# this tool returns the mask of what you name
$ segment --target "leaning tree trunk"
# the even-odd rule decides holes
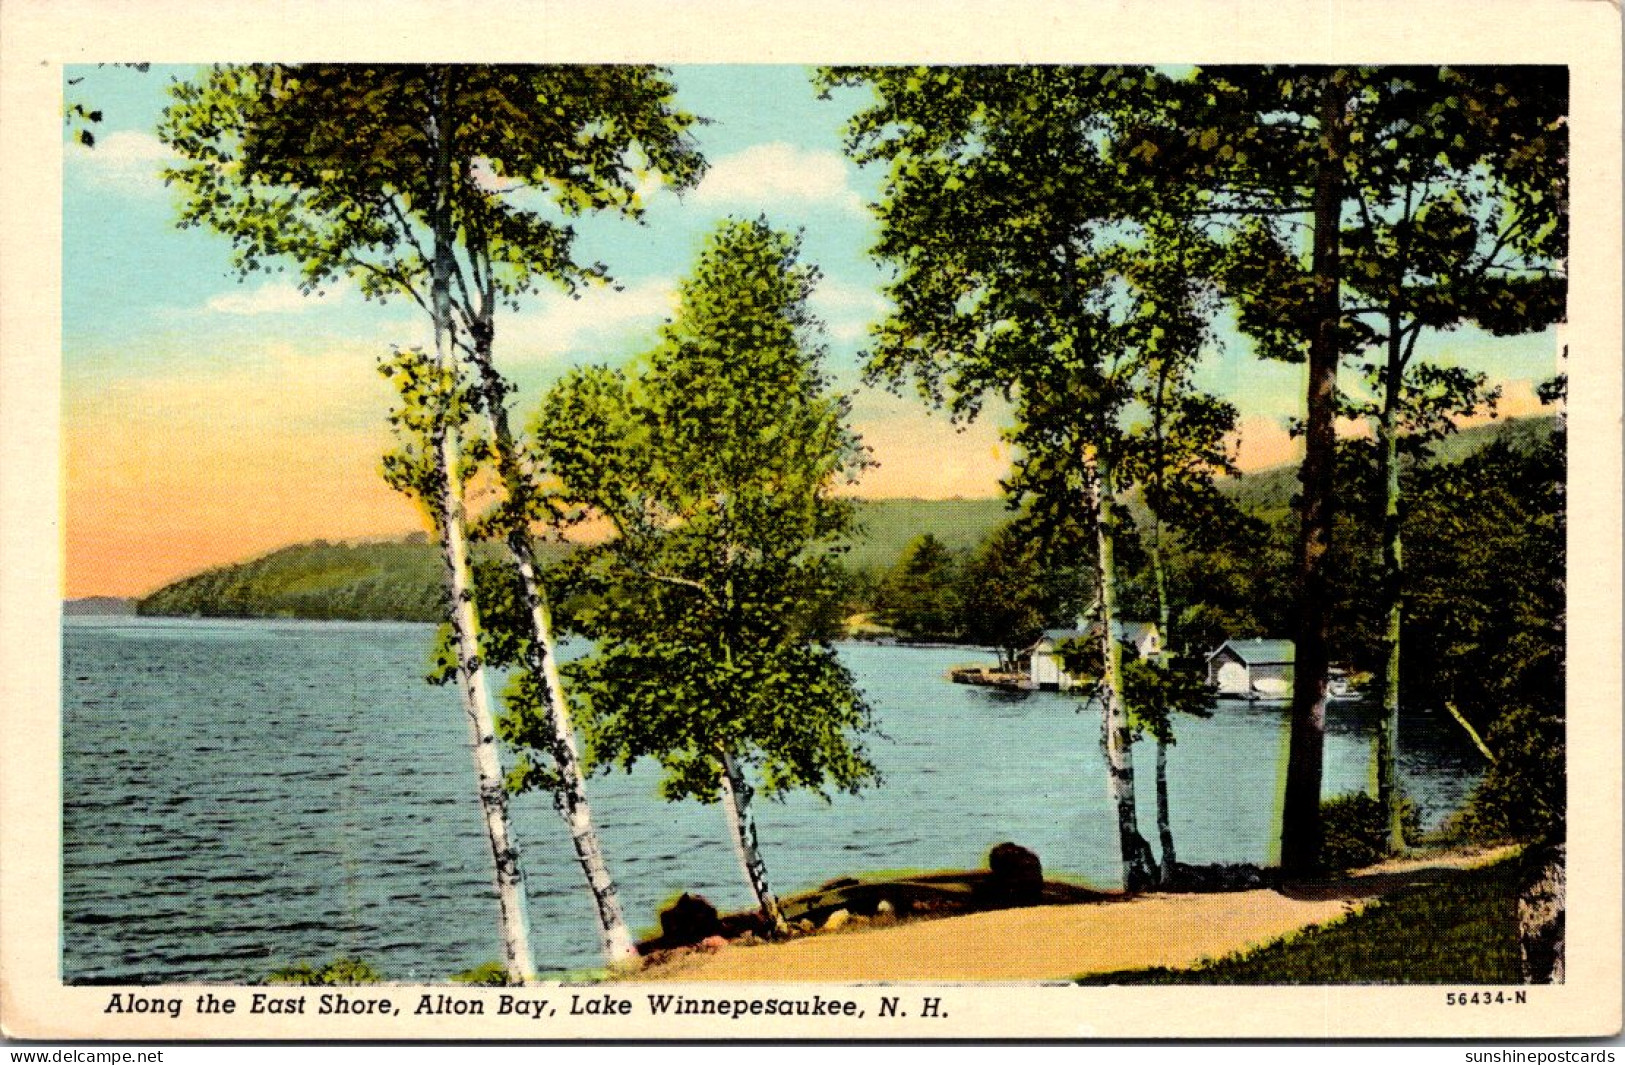
[[[448,594],[452,606],[451,621],[457,643],[459,685],[470,730],[481,807],[494,860],[496,886],[499,902],[505,966],[510,984],[526,983],[535,972],[529,945],[528,921],[518,847],[512,837],[504,776],[498,753],[485,674],[479,654],[471,579],[459,486],[455,482],[457,446],[453,435],[443,429],[437,434],[436,451],[440,467],[435,505],[440,531]]]
[[[752,790],[734,759],[725,749],[719,752],[722,807],[733,843],[747,881],[757,902],[759,912],[768,930],[774,934],[783,934],[789,930],[768,880],[766,868],[760,853],[754,819],[750,809]]]
[[[1389,850],[1397,855],[1406,849],[1403,828],[1403,800],[1398,771],[1401,640],[1403,577],[1401,549],[1400,476],[1397,449],[1397,410],[1402,382],[1401,340],[1397,321],[1391,317],[1385,395],[1378,427],[1379,469],[1383,486],[1382,548],[1383,568],[1381,584],[1386,621],[1383,639],[1384,667],[1381,714],[1378,723],[1376,765],[1378,803],[1385,821]]]
[[[1116,634],[1117,608],[1115,590],[1114,538],[1109,510],[1111,470],[1102,462],[1093,446],[1085,448],[1083,464],[1097,540],[1097,577],[1100,589],[1101,617],[1103,738],[1108,768],[1110,793],[1116,806],[1125,891],[1138,892],[1156,884],[1156,865],[1151,849],[1138,830],[1131,746],[1132,738],[1123,696],[1122,649]]]
[[[1309,342],[1306,408],[1306,450],[1300,473],[1302,491],[1296,572],[1295,660],[1289,747],[1282,816],[1281,865],[1292,874],[1308,874],[1319,866],[1322,831],[1320,811],[1329,659],[1328,634],[1329,583],[1325,558],[1331,542],[1334,500],[1336,380],[1339,357],[1338,329],[1340,314],[1340,233],[1343,196],[1343,158],[1348,134],[1346,108],[1348,92],[1340,69],[1323,75],[1320,122],[1323,151],[1318,163],[1313,198],[1313,333]]]
[[[507,979],[516,985],[532,979],[534,966],[530,950],[527,908],[519,852],[510,827],[505,782],[498,750],[487,684],[480,654],[459,470],[459,447],[455,427],[438,418],[431,443],[438,466],[433,504],[441,541],[451,621],[457,645],[459,685],[470,731],[480,801],[493,858]],[[447,135],[445,70],[433,83],[429,135],[435,150],[431,299],[437,367],[444,369],[452,366],[453,323],[450,293],[454,236],[449,199],[451,184],[451,148]]]
[[[527,524],[531,487],[520,465],[505,406],[507,386],[492,361],[489,324],[475,337],[474,358],[479,375],[482,401],[493,435],[499,467],[514,515],[507,530],[506,543],[520,577],[531,626],[529,668],[543,676],[552,738],[551,751],[561,782],[554,801],[569,830],[579,864],[595,903],[602,951],[612,966],[634,958],[637,952],[605,860],[590,810],[573,725],[559,674],[549,605],[539,581],[535,545]]]

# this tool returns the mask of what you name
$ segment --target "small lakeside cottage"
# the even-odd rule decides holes
[[[1037,641],[1022,654],[1027,659],[1030,685],[1033,689],[1067,691],[1085,682],[1065,672],[1055,648],[1060,642],[1067,639],[1098,638],[1099,628],[1097,622],[1086,627],[1046,629]],[[1113,624],[1118,641],[1132,649],[1143,658],[1161,653],[1160,632],[1154,622],[1123,620]]]
[[[1290,694],[1295,656],[1295,644],[1292,640],[1253,638],[1227,641],[1207,656],[1207,681],[1220,695],[1247,698],[1280,698]]]

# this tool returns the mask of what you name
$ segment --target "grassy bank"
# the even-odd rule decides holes
[[[1425,984],[1444,983],[1511,984],[1521,982],[1517,933],[1517,896],[1521,881],[1519,860],[1514,856],[1478,869],[1440,870],[1429,882],[1402,889],[1335,923],[1303,930],[1281,941],[1185,969],[1156,968],[1085,975],[1077,982],[1090,985],[1197,984],[1276,985],[1309,984]]]

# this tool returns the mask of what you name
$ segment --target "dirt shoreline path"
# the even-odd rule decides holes
[[[1041,981],[1067,980],[1079,975],[1155,966],[1181,968],[1275,940],[1305,927],[1324,924],[1361,909],[1384,894],[1462,869],[1488,864],[1511,853],[1513,847],[1388,863],[1332,880],[1284,888],[1196,894],[1149,894],[1122,901],[1014,909],[809,936],[783,943],[690,954],[636,973],[634,980],[774,982]]]

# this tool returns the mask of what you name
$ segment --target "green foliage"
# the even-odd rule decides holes
[[[571,287],[604,279],[603,267],[573,259],[573,230],[557,217],[605,209],[635,217],[643,213],[638,184],[653,174],[680,188],[696,181],[704,165],[686,136],[695,119],[672,106],[673,89],[665,72],[647,66],[259,64],[214,67],[199,81],[176,83],[158,134],[184,161],[167,175],[183,192],[182,225],[211,227],[232,240],[235,266],[244,274],[293,266],[306,290],[316,291],[338,276],[352,276],[367,298],[409,297],[427,309],[432,247],[430,214],[444,205],[469,259],[458,263],[466,321],[489,320],[493,300],[510,300],[548,280]],[[520,185],[535,192],[527,198],[509,195]]]
[[[1138,127],[1120,137],[1118,162],[1128,174],[1194,190],[1202,210],[1225,230],[1218,276],[1237,307],[1239,324],[1263,357],[1309,362],[1304,490],[1295,556],[1300,606],[1296,628],[1299,673],[1325,669],[1329,640],[1328,584],[1338,568],[1325,549],[1336,537],[1332,515],[1343,505],[1334,488],[1337,362],[1361,352],[1372,398],[1356,407],[1379,418],[1388,528],[1380,543],[1386,558],[1378,607],[1399,628],[1399,476],[1391,455],[1397,434],[1408,433],[1417,445],[1449,430],[1449,417],[1492,399],[1481,377],[1410,363],[1419,333],[1471,321],[1497,334],[1531,331],[1562,317],[1566,288],[1559,231],[1566,206],[1566,71],[1529,67],[1506,79],[1483,67],[1200,67],[1170,81],[1156,99],[1138,108]],[[1283,826],[1286,864],[1312,866],[1319,765],[1299,747],[1291,759]],[[1308,725],[1309,702],[1299,698],[1293,707],[1299,726]],[[1309,216],[1311,240],[1302,241],[1296,216]],[[1537,163],[1528,152],[1533,143],[1556,158]],[[1388,641],[1393,671],[1399,669],[1397,636]],[[1315,728],[1298,727],[1293,736],[1311,737]]]
[[[1389,838],[1385,812],[1376,798],[1364,793],[1350,793],[1323,800],[1321,804],[1322,845],[1321,860],[1324,867],[1331,870],[1341,870],[1371,865],[1389,856]],[[1418,813],[1412,804],[1405,802],[1402,806],[1401,816],[1407,844],[1415,845],[1421,841],[1421,827]]]
[[[1083,562],[1081,536],[1092,537],[1101,615],[1108,625],[1118,621],[1115,542],[1128,517],[1122,497],[1137,480],[1154,487],[1153,512],[1170,519],[1190,497],[1179,482],[1211,486],[1211,473],[1226,466],[1223,439],[1236,411],[1189,388],[1189,371],[1207,338],[1214,305],[1214,247],[1192,220],[1196,200],[1182,184],[1156,189],[1113,159],[1115,145],[1157,95],[1164,79],[1151,69],[1132,67],[983,66],[946,68],[876,67],[829,70],[819,76],[824,88],[867,87],[873,102],[848,124],[848,150],[859,162],[889,167],[876,213],[881,233],[871,253],[892,268],[890,315],[874,329],[868,374],[896,386],[912,380],[923,397],[963,420],[976,417],[990,396],[1013,404],[1013,471],[1004,486],[1008,498],[1026,511],[1030,528],[1051,546],[1068,545],[1073,565]],[[1114,643],[1101,668],[1109,783],[1116,801],[1128,888],[1150,879],[1150,855],[1136,828],[1119,660]]]
[[[375,984],[384,982],[385,976],[364,960],[348,957],[340,957],[317,968],[304,961],[288,967],[276,970],[266,978],[265,983],[306,986],[341,986]]]
[[[443,570],[438,550],[418,534],[399,540],[352,543],[317,542],[287,547],[244,563],[213,569],[163,587],[140,601],[137,610],[147,616],[306,618],[320,620],[390,620],[426,622],[444,618]]]
[[[469,970],[454,974],[450,979],[455,983],[476,986],[508,986],[510,982],[505,963],[498,961],[489,961]]]
[[[1565,435],[1558,431],[1527,452],[1502,441],[1453,466],[1428,470],[1420,477],[1411,519],[1411,593],[1407,599],[1409,649],[1402,681],[1407,698],[1438,707],[1454,707],[1482,736],[1496,758],[1470,802],[1464,823],[1479,837],[1561,838],[1565,811],[1566,574]]]
[[[440,520],[437,501],[450,474],[453,487],[467,483],[492,456],[490,444],[468,430],[479,409],[479,398],[460,366],[443,364],[437,358],[417,349],[397,349],[390,358],[380,359],[379,371],[392,385],[398,398],[387,417],[397,446],[382,456],[382,476],[389,487],[423,504],[424,512],[433,523]],[[437,445],[448,434],[458,434],[458,460],[456,470],[446,469]]]
[[[1058,564],[1015,525],[1007,525],[997,529],[963,565],[960,572],[960,631],[964,641],[998,649],[1005,668],[1014,670],[1018,653],[1035,642],[1044,628],[1069,623],[1081,613],[1092,598],[1089,576],[1078,567]]]
[[[1563,721],[1566,587],[1565,440],[1553,418],[1531,418],[1476,427],[1445,440],[1429,460],[1405,459],[1413,485],[1406,526],[1405,654],[1401,682],[1406,712],[1428,711],[1444,716],[1452,705],[1484,739],[1496,757],[1458,824],[1477,839],[1541,839],[1562,834],[1565,790]],[[1290,630],[1290,599],[1282,593],[1295,520],[1276,503],[1280,474],[1268,471],[1223,487],[1269,522],[1263,540],[1241,536],[1210,551],[1177,546],[1169,564],[1181,599],[1201,605],[1181,618],[1180,628],[1195,649],[1210,649],[1226,636],[1274,636]],[[1369,446],[1351,444],[1344,449],[1338,492],[1351,505],[1337,524],[1330,595],[1334,659],[1366,672],[1380,670],[1384,656],[1375,498],[1381,498]]]
[[[1187,970],[1158,969],[1090,975],[1079,980],[1086,984],[1336,985],[1393,984],[1515,985],[1522,982],[1518,928],[1517,898],[1524,882],[1519,859],[1512,857],[1482,869],[1439,873],[1426,881],[1376,902],[1357,914],[1233,956],[1202,963]]]
[[[1181,714],[1202,717],[1210,717],[1217,704],[1216,696],[1206,679],[1205,661],[1201,656],[1168,654],[1156,660],[1125,655],[1124,672],[1125,700],[1133,725],[1163,743],[1175,743],[1174,715]]]
[[[142,610],[151,615],[425,621],[441,619],[442,579],[439,555],[422,532],[398,540],[351,544],[318,542],[290,546],[249,562],[222,567],[168,585],[142,600]],[[1275,636],[1284,631],[1289,610],[1283,573],[1290,546],[1295,467],[1281,466],[1219,481],[1218,488],[1246,519],[1209,547],[1174,542],[1169,554],[1175,601],[1187,604],[1173,626],[1192,652],[1206,653],[1227,637]],[[977,558],[1006,550],[999,522],[1008,513],[1002,500],[856,500],[854,529],[842,542],[854,545],[840,563],[858,570],[854,577],[895,567],[910,539],[927,529],[954,552],[974,548],[962,571],[966,639],[997,648],[997,638],[974,634]],[[1493,486],[1501,468],[1519,470],[1552,439],[1552,418],[1506,419],[1465,429],[1439,443],[1426,465],[1441,486],[1471,474]],[[1506,512],[1514,526],[1499,525],[1494,512],[1475,517],[1466,498],[1455,510],[1470,520],[1471,537],[1438,520],[1431,495],[1413,508],[1413,524],[1431,527],[1414,533],[1413,564],[1419,574],[1455,557],[1454,536],[1477,544],[1487,532],[1506,549],[1469,572],[1446,569],[1435,580],[1460,587],[1485,587],[1481,578],[1511,560],[1524,570],[1530,559],[1516,546],[1528,516],[1520,510]],[[1061,606],[1043,609],[1045,625],[1068,624],[1089,597],[1086,574],[1033,563],[1064,586],[1054,594]],[[477,585],[518,587],[509,567],[497,565],[494,544],[475,545]],[[1369,566],[1350,557],[1345,598],[1372,584]],[[556,565],[576,548],[567,543],[539,542],[545,563]],[[1366,517],[1362,532],[1349,525],[1344,540],[1356,547],[1376,536]],[[997,605],[1026,612],[1029,602],[1047,602],[1042,588],[1034,598],[1024,594]],[[848,590],[850,611],[871,606],[875,591]],[[1150,593],[1130,582],[1136,613],[1149,611]],[[1501,456],[1466,468],[1458,465],[1494,444]],[[1340,659],[1359,659],[1357,641],[1341,646]],[[1406,686],[1422,683],[1430,671],[1421,667]],[[1354,499],[1367,491],[1354,484],[1344,489]],[[571,603],[555,597],[561,615],[570,613]],[[1035,550],[1030,540],[1022,538],[1021,553]],[[1021,560],[1016,573],[1030,572]]]
[[[923,533],[910,542],[899,562],[886,576],[880,587],[876,605],[881,620],[907,639],[920,640],[954,641],[960,636],[961,624],[959,562],[932,533]]]
[[[1454,465],[1431,467],[1420,474],[1411,511],[1408,559],[1412,589],[1407,599],[1411,653],[1403,679],[1404,690],[1434,705],[1455,704],[1481,731],[1502,707],[1562,707],[1566,593],[1565,438],[1558,432],[1530,452],[1518,451],[1508,442],[1495,444]]]
[[[630,374],[595,367],[567,375],[546,398],[533,438],[565,500],[599,515],[616,531],[613,539],[577,551],[561,579],[583,602],[573,625],[595,642],[595,654],[568,666],[572,694],[581,702],[592,762],[626,766],[650,756],[665,768],[664,795],[715,800],[722,754],[755,767],[765,793],[856,788],[874,774],[856,738],[869,727],[870,710],[833,651],[846,589],[836,562],[839,541],[850,534],[852,507],[832,491],[861,467],[864,453],[846,426],[847,400],[827,390],[806,304],[817,274],[799,261],[797,241],[758,222],[727,222],[708,239],[660,345]],[[510,737],[523,748],[538,741],[517,730]]]
[[[433,622],[444,618],[442,565],[438,551],[421,531],[397,540],[349,544],[321,542],[291,545],[250,561],[219,567],[169,584],[142,599],[142,611],[154,616],[256,617]],[[929,529],[954,551],[977,547],[1007,512],[1002,500],[853,500],[854,527],[840,542],[851,550],[839,560],[853,582],[848,588],[848,613],[871,607],[875,597],[869,573],[883,573],[896,564],[908,542],[921,529]],[[504,582],[518,588],[510,566],[496,565],[497,545],[479,542],[474,546],[477,586]],[[576,548],[574,544],[540,540],[536,545],[544,565],[557,564]],[[571,612],[571,602],[553,599],[561,616]]]
[[[1490,727],[1484,741],[1497,756],[1461,814],[1458,824],[1469,838],[1482,842],[1506,840],[1562,840],[1566,821],[1566,760],[1565,723],[1560,701],[1546,699],[1540,707],[1516,706],[1505,708]]]
[[[1546,664],[1543,683],[1551,682],[1550,655],[1563,607],[1555,582],[1561,580],[1561,442],[1553,439],[1554,420],[1548,417],[1497,421],[1463,430],[1441,442],[1429,458],[1403,460],[1415,484],[1407,521],[1407,573],[1412,586],[1406,602],[1405,631],[1410,653],[1402,683],[1407,705],[1442,707],[1447,688],[1459,701],[1493,709],[1507,693],[1488,690],[1499,679],[1521,671],[1514,660],[1527,652]],[[1206,653],[1228,637],[1275,637],[1291,631],[1290,558],[1297,524],[1291,507],[1295,469],[1286,465],[1218,483],[1246,519],[1208,546],[1175,539],[1167,552],[1173,600],[1190,605],[1175,617],[1174,628],[1190,651]],[[1363,671],[1380,671],[1382,648],[1378,506],[1381,495],[1371,444],[1348,440],[1340,450],[1337,491],[1344,502],[1332,548],[1331,596],[1333,659]],[[1502,635],[1482,640],[1465,637],[1480,631]],[[1492,667],[1487,656],[1498,649],[1505,652]],[[1537,637],[1519,642],[1513,628]]]
[[[841,542],[847,549],[841,559],[842,565],[856,575],[878,578],[896,566],[904,552],[922,532],[929,532],[955,555],[974,551],[1008,520],[1009,513],[1001,498],[957,499],[939,500],[909,499],[855,499],[853,529]]]

